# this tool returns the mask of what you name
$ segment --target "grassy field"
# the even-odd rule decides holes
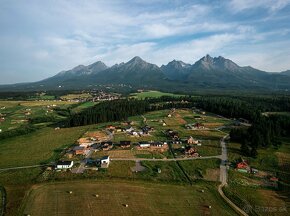
[[[41,175],[42,169],[40,168],[32,168],[30,169],[13,170],[7,171],[1,171],[0,176],[0,185],[4,187],[5,187],[6,192],[7,194],[6,215],[12,215],[10,216],[18,215],[18,209],[27,191],[35,182],[39,175]]]
[[[230,184],[229,186],[225,187],[224,191],[227,196],[238,206],[242,209],[245,209],[249,215],[267,215],[271,216],[272,215],[288,215],[290,208],[290,204],[289,199],[283,192],[265,189],[261,188],[257,188],[238,185],[240,186]]]
[[[82,103],[81,104],[73,109],[74,112],[78,112],[82,111],[82,110],[93,106],[97,104],[97,102],[93,102],[90,101]]]
[[[214,186],[212,185],[183,186],[130,182],[108,182],[104,181],[98,182],[85,182],[77,182],[40,185],[34,188],[30,193],[23,207],[22,214],[39,215],[69,215],[91,215],[93,211],[95,215],[236,215],[219,197]],[[205,193],[200,193],[201,189],[205,189]],[[74,191],[70,195],[68,191]],[[100,197],[94,197],[96,193]],[[211,205],[211,210],[207,207]],[[128,207],[124,207],[127,203]]]
[[[33,165],[47,162],[57,156],[65,147],[73,144],[89,127],[77,127],[75,128],[68,128],[59,130],[55,130],[52,128],[45,128],[30,134],[26,135],[3,140],[1,140],[0,149],[0,168],[12,167],[17,166],[22,166]]]
[[[162,92],[158,91],[143,91],[145,92],[135,93],[134,93],[129,96],[135,98],[139,99],[152,98],[157,98],[163,96],[169,96],[174,97],[185,96],[183,95],[175,94]]]
[[[0,168],[31,165],[43,163],[53,160],[59,155],[63,148],[74,143],[76,139],[84,133],[87,129],[87,127],[78,127],[80,128],[75,128],[56,130],[49,128],[45,128],[33,133],[27,135],[1,140],[0,147]],[[0,185],[4,186],[7,192],[7,215],[17,215],[17,210],[26,192],[38,179],[43,171],[41,168],[29,168],[31,169],[12,170],[0,172]]]
[[[229,175],[229,186],[225,190],[227,196],[242,208],[249,206],[252,215],[286,215],[290,210],[290,198],[289,186],[285,188],[280,188],[280,190],[269,189],[264,186],[264,180],[251,175],[239,173],[234,170],[230,170]],[[282,183],[283,184],[289,184],[290,172],[290,144],[289,140],[285,139],[280,147],[278,148],[271,147],[263,149],[259,149],[257,158],[250,158],[243,156],[241,157],[248,161],[249,165],[261,171],[265,171],[270,174],[277,176]],[[240,151],[240,144],[230,142],[228,145],[228,150],[229,160],[233,162],[241,158]]]
[[[0,108],[1,106],[12,107],[18,105],[30,107],[37,106],[45,106],[54,104],[57,105],[70,105],[75,103],[76,102],[59,101],[54,101],[56,100],[51,101],[47,100],[49,101],[0,101]]]
[[[201,179],[218,182],[219,180],[219,172],[220,160],[218,159],[206,159],[208,160],[203,160],[185,161],[181,161],[179,162],[191,180]]]
[[[46,106],[51,105],[49,106],[54,105],[64,108],[69,106],[73,103],[70,102],[58,101],[0,101],[0,118],[2,114],[6,121],[0,122],[0,128],[3,132],[7,130],[15,129],[27,124],[28,120],[31,118],[48,116],[52,116],[57,118],[59,117],[60,119],[60,116],[55,113],[52,108],[49,108]]]
[[[91,94],[87,93],[83,93],[81,94],[70,94],[62,96],[61,95],[61,99],[66,100],[81,99],[83,99],[92,98]]]

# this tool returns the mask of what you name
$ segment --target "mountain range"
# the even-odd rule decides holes
[[[87,66],[80,65],[70,70],[61,72],[52,77],[37,82],[29,83],[24,83],[0,86],[0,90],[42,90],[69,89],[82,89],[93,88],[99,85],[124,85],[133,88],[143,88],[165,90],[175,90],[212,89],[230,89],[234,90],[241,89],[287,90],[290,89],[290,70],[282,72],[272,73],[259,70],[249,66],[241,67],[232,61],[221,56],[213,58],[208,54],[193,64],[188,64],[181,61],[174,60],[165,65],[159,66],[147,62],[137,56],[125,63],[116,64],[111,67],[106,66],[103,62],[99,61]]]

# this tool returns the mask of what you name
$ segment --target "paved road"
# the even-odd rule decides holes
[[[108,130],[105,130],[105,131],[109,137],[109,140],[112,141],[113,139],[113,133]]]
[[[215,158],[220,159],[221,157],[221,155],[216,155],[218,156],[212,156],[200,157],[184,158],[180,158],[158,159],[157,158],[155,159],[151,158],[153,159],[147,158],[112,158],[109,160],[114,161],[136,161],[134,162],[139,161],[161,161],[165,162],[174,161],[182,161],[191,160],[206,159],[210,159]]]
[[[226,164],[228,159],[227,154],[227,150],[225,140],[228,136],[229,135],[227,135],[223,137],[220,142],[221,143],[222,153],[220,159],[221,157],[220,172],[220,182],[224,185],[228,184],[227,183],[227,177],[228,177],[227,173],[227,169]]]

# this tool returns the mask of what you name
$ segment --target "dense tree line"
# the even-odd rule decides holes
[[[143,114],[144,113],[150,111],[150,104],[145,100],[140,100],[128,99],[126,100],[118,100],[100,103],[91,108],[86,109],[82,112],[73,114],[65,121],[61,123],[65,126],[69,127],[80,126],[99,123],[104,122],[116,121],[125,120],[130,116]]]
[[[254,157],[257,156],[257,150],[260,146],[265,148],[270,146],[279,147],[281,144],[280,137],[290,136],[290,116],[279,115],[263,116],[261,115],[252,125],[250,128],[246,128],[232,129],[230,133],[231,140],[241,143],[241,150],[242,154],[246,156],[250,156]]]
[[[39,117],[30,118],[29,121],[30,123],[35,124],[47,122],[55,122],[57,120],[55,116],[37,116]]]

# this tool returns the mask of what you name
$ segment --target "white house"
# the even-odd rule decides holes
[[[109,166],[110,161],[110,157],[109,156],[106,156],[102,157],[100,161],[101,161],[101,168],[108,168]]]
[[[56,169],[68,169],[72,168],[73,164],[73,161],[58,161],[57,166],[56,164]]]
[[[101,158],[101,164],[108,164],[109,166],[110,160],[110,156],[105,156]]]
[[[151,144],[147,142],[140,142],[139,145],[141,148],[146,148],[151,146]]]

